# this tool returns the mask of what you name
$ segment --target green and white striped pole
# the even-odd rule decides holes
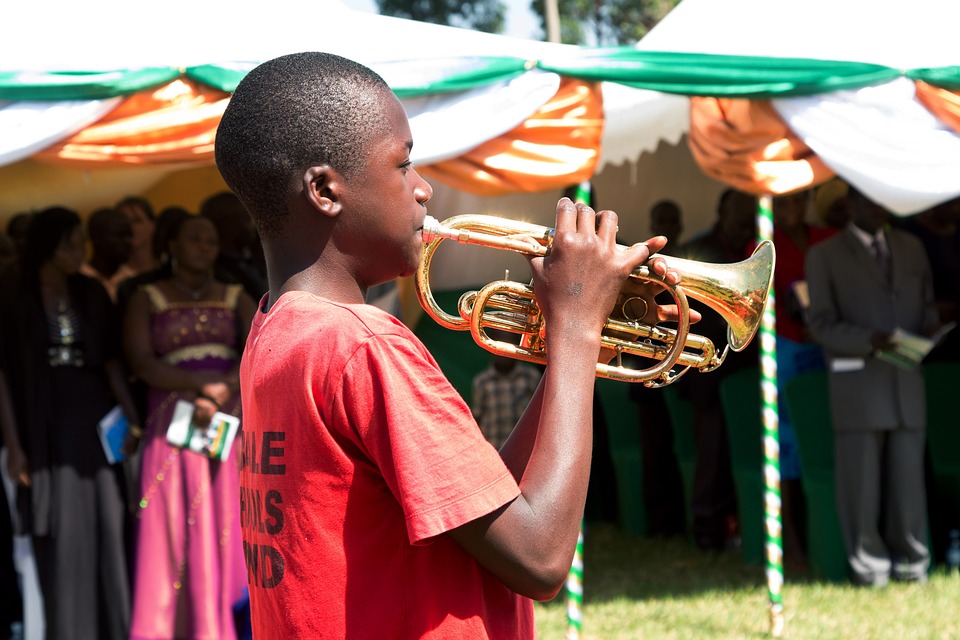
[[[770,632],[773,637],[781,638],[784,628],[783,602],[782,591],[783,583],[782,506],[780,484],[779,424],[777,380],[775,295],[772,280],[761,324],[760,361],[761,377],[764,467],[765,490],[764,494],[766,574],[770,612]],[[758,241],[773,240],[772,196],[766,195],[759,198],[758,207]]]
[[[567,631],[566,640],[580,640],[582,631],[583,578],[583,524],[581,523],[574,559],[566,583],[566,593]]]

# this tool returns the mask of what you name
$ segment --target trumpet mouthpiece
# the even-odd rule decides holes
[[[445,227],[434,217],[427,215],[424,220],[422,231],[422,239],[423,243],[428,243],[438,239],[445,239],[458,240],[460,235],[459,231]]]

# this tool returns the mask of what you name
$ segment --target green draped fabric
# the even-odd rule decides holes
[[[506,80],[519,76],[536,65],[521,59],[506,57],[478,57],[469,59],[461,68],[468,69],[451,73],[438,80],[406,85],[403,81],[394,82],[392,88],[397,97],[406,98],[429,94],[457,92]],[[197,81],[220,90],[232,93],[249,69],[208,64],[187,69],[187,75]],[[411,69],[416,69],[417,61],[399,61],[390,66],[402,67],[408,64]]]
[[[181,75],[181,70],[176,68],[147,68],[133,71],[120,70],[107,72],[74,72],[22,73],[4,72],[0,73],[0,100],[9,101],[54,101],[103,99],[132,94],[153,87],[167,84]]]
[[[960,89],[960,66],[951,66],[947,67],[918,69],[909,71],[905,74],[910,79],[923,81],[935,86],[950,90],[955,90]]]
[[[245,68],[230,67],[212,64],[208,64],[186,68],[186,76],[195,81],[219,90],[230,93],[234,91],[239,83],[252,67],[252,65]]]
[[[901,75],[897,70],[873,64],[792,58],[775,58],[646,51],[625,48],[598,51],[567,63],[549,64],[541,63],[539,68],[565,75],[590,80],[611,81],[638,88],[685,95],[742,98],[767,98],[809,95],[885,83]]]
[[[809,95],[886,83],[901,75],[952,90],[960,88],[960,66],[906,70],[865,63],[793,58],[781,58],[645,51],[629,47],[603,48],[583,47],[578,55],[552,60],[531,61],[509,57],[480,57],[464,59],[464,64],[453,64],[449,73],[437,72],[435,77],[419,82],[418,61],[395,61],[384,67],[384,75],[391,79],[391,88],[402,98],[461,91],[510,79],[534,68],[591,81],[610,81],[633,87],[683,95],[758,99]],[[0,73],[0,101],[46,101],[100,99],[129,94],[166,83],[179,76],[184,70],[174,68],[152,68],[131,71],[40,73]],[[219,90],[232,92],[253,64],[210,64],[191,67],[185,72],[188,77]]]

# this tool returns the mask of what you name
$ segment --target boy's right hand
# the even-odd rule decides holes
[[[660,237],[623,249],[616,244],[618,215],[606,209],[598,213],[587,205],[562,198],[557,205],[557,223],[550,256],[529,258],[538,304],[545,318],[549,331],[575,338],[599,341],[601,331],[630,273],[666,244],[666,238]],[[671,284],[679,283],[679,274],[667,270],[665,261],[657,257],[650,265],[656,274],[664,275]]]

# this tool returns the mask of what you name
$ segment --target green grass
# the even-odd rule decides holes
[[[611,524],[589,524],[584,534],[584,571],[583,640],[757,639],[771,637],[767,588],[762,566],[745,566],[737,553],[703,554],[684,538],[648,538],[627,536]],[[783,591],[785,627],[782,638],[823,640],[852,639],[876,640],[891,639],[932,640],[960,638],[960,578],[949,577],[935,570],[926,585],[893,583],[883,589],[857,588],[844,583],[820,583],[803,574],[786,576]],[[564,594],[552,601],[535,605],[539,640],[563,640],[568,632]]]

